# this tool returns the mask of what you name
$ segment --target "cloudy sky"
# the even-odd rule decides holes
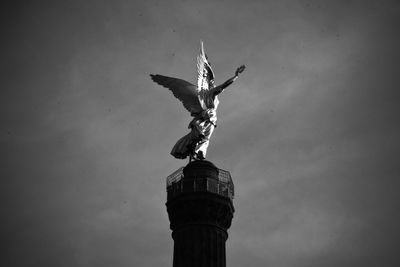
[[[236,188],[235,213],[227,244],[227,262],[230,267],[248,266],[295,267],[331,266],[354,267],[399,266],[400,228],[400,161],[399,89],[400,65],[400,4],[396,1],[153,1],[113,1],[16,1],[2,6],[1,25],[2,37],[1,52],[0,139],[1,171],[0,190],[2,257],[3,266],[75,266],[79,267],[110,266],[172,266],[173,246],[166,209],[165,177],[188,162],[172,158],[169,153],[175,142],[186,133],[190,116],[168,90],[152,82],[148,74],[155,73],[182,78],[194,83],[196,76],[195,59],[202,39],[216,75],[216,83],[223,83],[241,63],[248,67],[240,78],[221,95],[218,113],[219,121],[208,151],[208,159],[232,174]]]

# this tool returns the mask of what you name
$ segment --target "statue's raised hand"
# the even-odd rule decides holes
[[[240,72],[241,74],[245,69],[245,65],[242,65],[238,68],[237,69],[235,73],[236,76],[238,76]]]

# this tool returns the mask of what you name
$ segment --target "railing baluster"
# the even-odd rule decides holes
[[[205,183],[205,191],[215,193],[221,195],[226,196],[232,199],[234,198],[234,186],[229,172],[219,168],[218,181],[212,180],[210,182],[208,177],[198,178],[193,179],[192,188],[193,192],[199,191],[204,191],[204,181]],[[168,197],[174,196],[180,194],[184,191],[183,180],[183,171],[184,167],[181,167],[166,178]],[[187,188],[186,191],[190,190],[190,188]]]

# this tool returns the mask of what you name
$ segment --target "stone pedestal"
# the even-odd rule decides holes
[[[168,200],[166,204],[174,243],[173,267],[226,267],[226,262],[225,243],[228,237],[227,229],[230,227],[234,212],[234,208],[232,203],[233,193],[233,184],[228,172],[219,169],[209,161],[195,161],[190,163],[180,172],[174,173],[173,181],[167,181]]]

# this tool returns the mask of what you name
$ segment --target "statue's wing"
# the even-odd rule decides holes
[[[176,78],[169,77],[161,75],[156,75],[150,74],[152,80],[160,85],[165,87],[169,89],[174,95],[177,98],[182,102],[184,106],[192,115],[200,112],[203,110],[199,101],[198,96],[198,91],[196,86],[184,80]]]
[[[200,53],[197,58],[198,79],[198,90],[205,89],[203,90],[208,90],[210,87],[210,83],[214,81],[214,74],[212,70],[211,66],[204,51],[203,43],[201,40],[201,46]]]

